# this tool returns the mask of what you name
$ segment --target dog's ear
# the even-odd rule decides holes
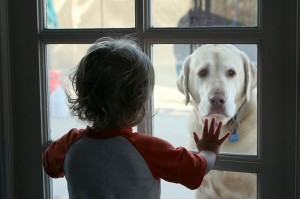
[[[186,98],[186,105],[188,104],[190,100],[189,91],[189,86],[188,84],[189,80],[190,62],[191,57],[190,55],[186,57],[183,63],[182,69],[180,74],[177,80],[177,85],[178,89],[181,93],[185,94]]]
[[[245,75],[245,92],[247,101],[250,101],[251,96],[251,92],[255,87],[256,89],[257,83],[257,70],[255,66],[251,63],[251,61],[247,55],[243,52],[241,52],[241,55],[243,60]]]

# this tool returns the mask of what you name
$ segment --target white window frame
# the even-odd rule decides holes
[[[280,0],[267,1],[259,0],[259,17],[258,28],[225,28],[221,30],[217,28],[194,29],[188,28],[178,29],[150,28],[149,0],[136,0],[136,29],[119,29],[117,31],[125,34],[135,32],[140,33],[136,36],[144,45],[145,52],[151,56],[151,44],[178,43],[249,43],[258,45],[258,97],[258,128],[259,146],[258,158],[230,156],[221,156],[216,163],[215,168],[231,171],[258,172],[258,199],[279,198],[300,198],[300,174],[299,170],[300,164],[300,138],[299,133],[300,95],[298,90],[300,86],[299,54],[300,50],[299,33],[299,0],[292,0],[285,4]],[[49,191],[45,192],[45,177],[41,162],[43,146],[47,141],[46,137],[47,128],[45,86],[46,78],[44,60],[44,45],[51,43],[91,43],[112,29],[63,30],[43,30],[42,9],[42,1],[0,0],[0,26],[1,30],[0,45],[1,49],[0,86],[1,90],[0,97],[0,130],[1,184],[0,189],[2,198],[34,199],[49,198]],[[152,132],[151,121],[147,121],[138,127],[140,131]]]

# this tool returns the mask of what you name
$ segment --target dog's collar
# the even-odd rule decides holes
[[[239,108],[235,115],[227,122],[227,125],[231,133],[229,137],[229,142],[235,142],[239,141],[238,129],[240,125],[239,118],[240,114],[245,106],[246,104],[246,98],[245,98],[242,104]]]

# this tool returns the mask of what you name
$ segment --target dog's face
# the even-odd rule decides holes
[[[250,99],[250,92],[256,85],[256,68],[251,63],[248,57],[242,52],[233,46],[224,44],[216,45],[207,44],[200,47],[187,57],[183,66],[183,69],[177,83],[179,90],[186,95],[186,103],[188,103],[191,96],[199,111],[199,115],[202,120],[206,118],[210,119],[214,117],[225,124],[234,116],[243,102]]]

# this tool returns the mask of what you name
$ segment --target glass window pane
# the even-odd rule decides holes
[[[45,24],[45,28],[50,29],[66,29],[89,28],[131,28],[135,27],[135,7],[134,0],[67,0],[47,0],[46,5]]]
[[[158,0],[152,0],[152,5],[151,9],[152,13],[152,27],[256,27],[258,19],[258,0],[189,0],[185,1],[179,0],[166,0],[162,1]]]
[[[211,170],[204,178],[202,184],[196,191],[195,189],[195,194],[197,199],[203,198],[226,199],[239,199],[243,198],[252,199],[257,199],[257,173],[247,173],[237,172],[221,171]]]
[[[183,146],[192,150],[196,150],[192,134],[195,131],[201,133],[204,118],[210,118],[214,117],[223,122],[223,134],[227,131],[231,131],[230,139],[226,141],[221,149],[222,153],[249,155],[257,155],[257,111],[256,82],[257,44],[249,44],[222,45],[218,47],[214,45],[186,44],[155,44],[153,47],[153,64],[155,69],[156,77],[154,92],[154,113],[153,132],[155,136],[160,137],[169,141],[176,146]],[[184,71],[181,69],[184,64],[184,58],[194,52],[185,64]]]
[[[51,179],[52,183],[52,192],[53,192],[52,194],[53,198],[51,199],[69,199],[67,184],[67,182],[65,178],[59,178],[55,179]]]
[[[49,118],[50,130],[49,135],[51,140],[55,140],[59,138],[66,133],[72,128],[85,128],[86,125],[84,124],[76,118],[71,116],[68,108],[66,95],[65,90],[69,92],[73,90],[69,80],[69,76],[77,65],[86,52],[86,51],[90,45],[84,44],[52,44],[47,46],[47,64],[48,72],[49,94]]]
[[[70,83],[69,76],[74,70],[74,69],[85,54],[90,45],[88,44],[50,44],[46,46],[47,57],[48,81],[48,90],[49,114],[48,119],[49,117],[50,130],[48,136],[50,140],[55,140],[67,133],[70,129],[75,128],[81,129],[82,128],[86,128],[86,124],[80,121],[75,117],[71,116],[68,107],[65,92],[71,93],[73,90]],[[67,183],[64,177],[59,179],[51,179],[52,191],[53,199],[68,199]],[[132,130],[137,131],[136,125]]]

